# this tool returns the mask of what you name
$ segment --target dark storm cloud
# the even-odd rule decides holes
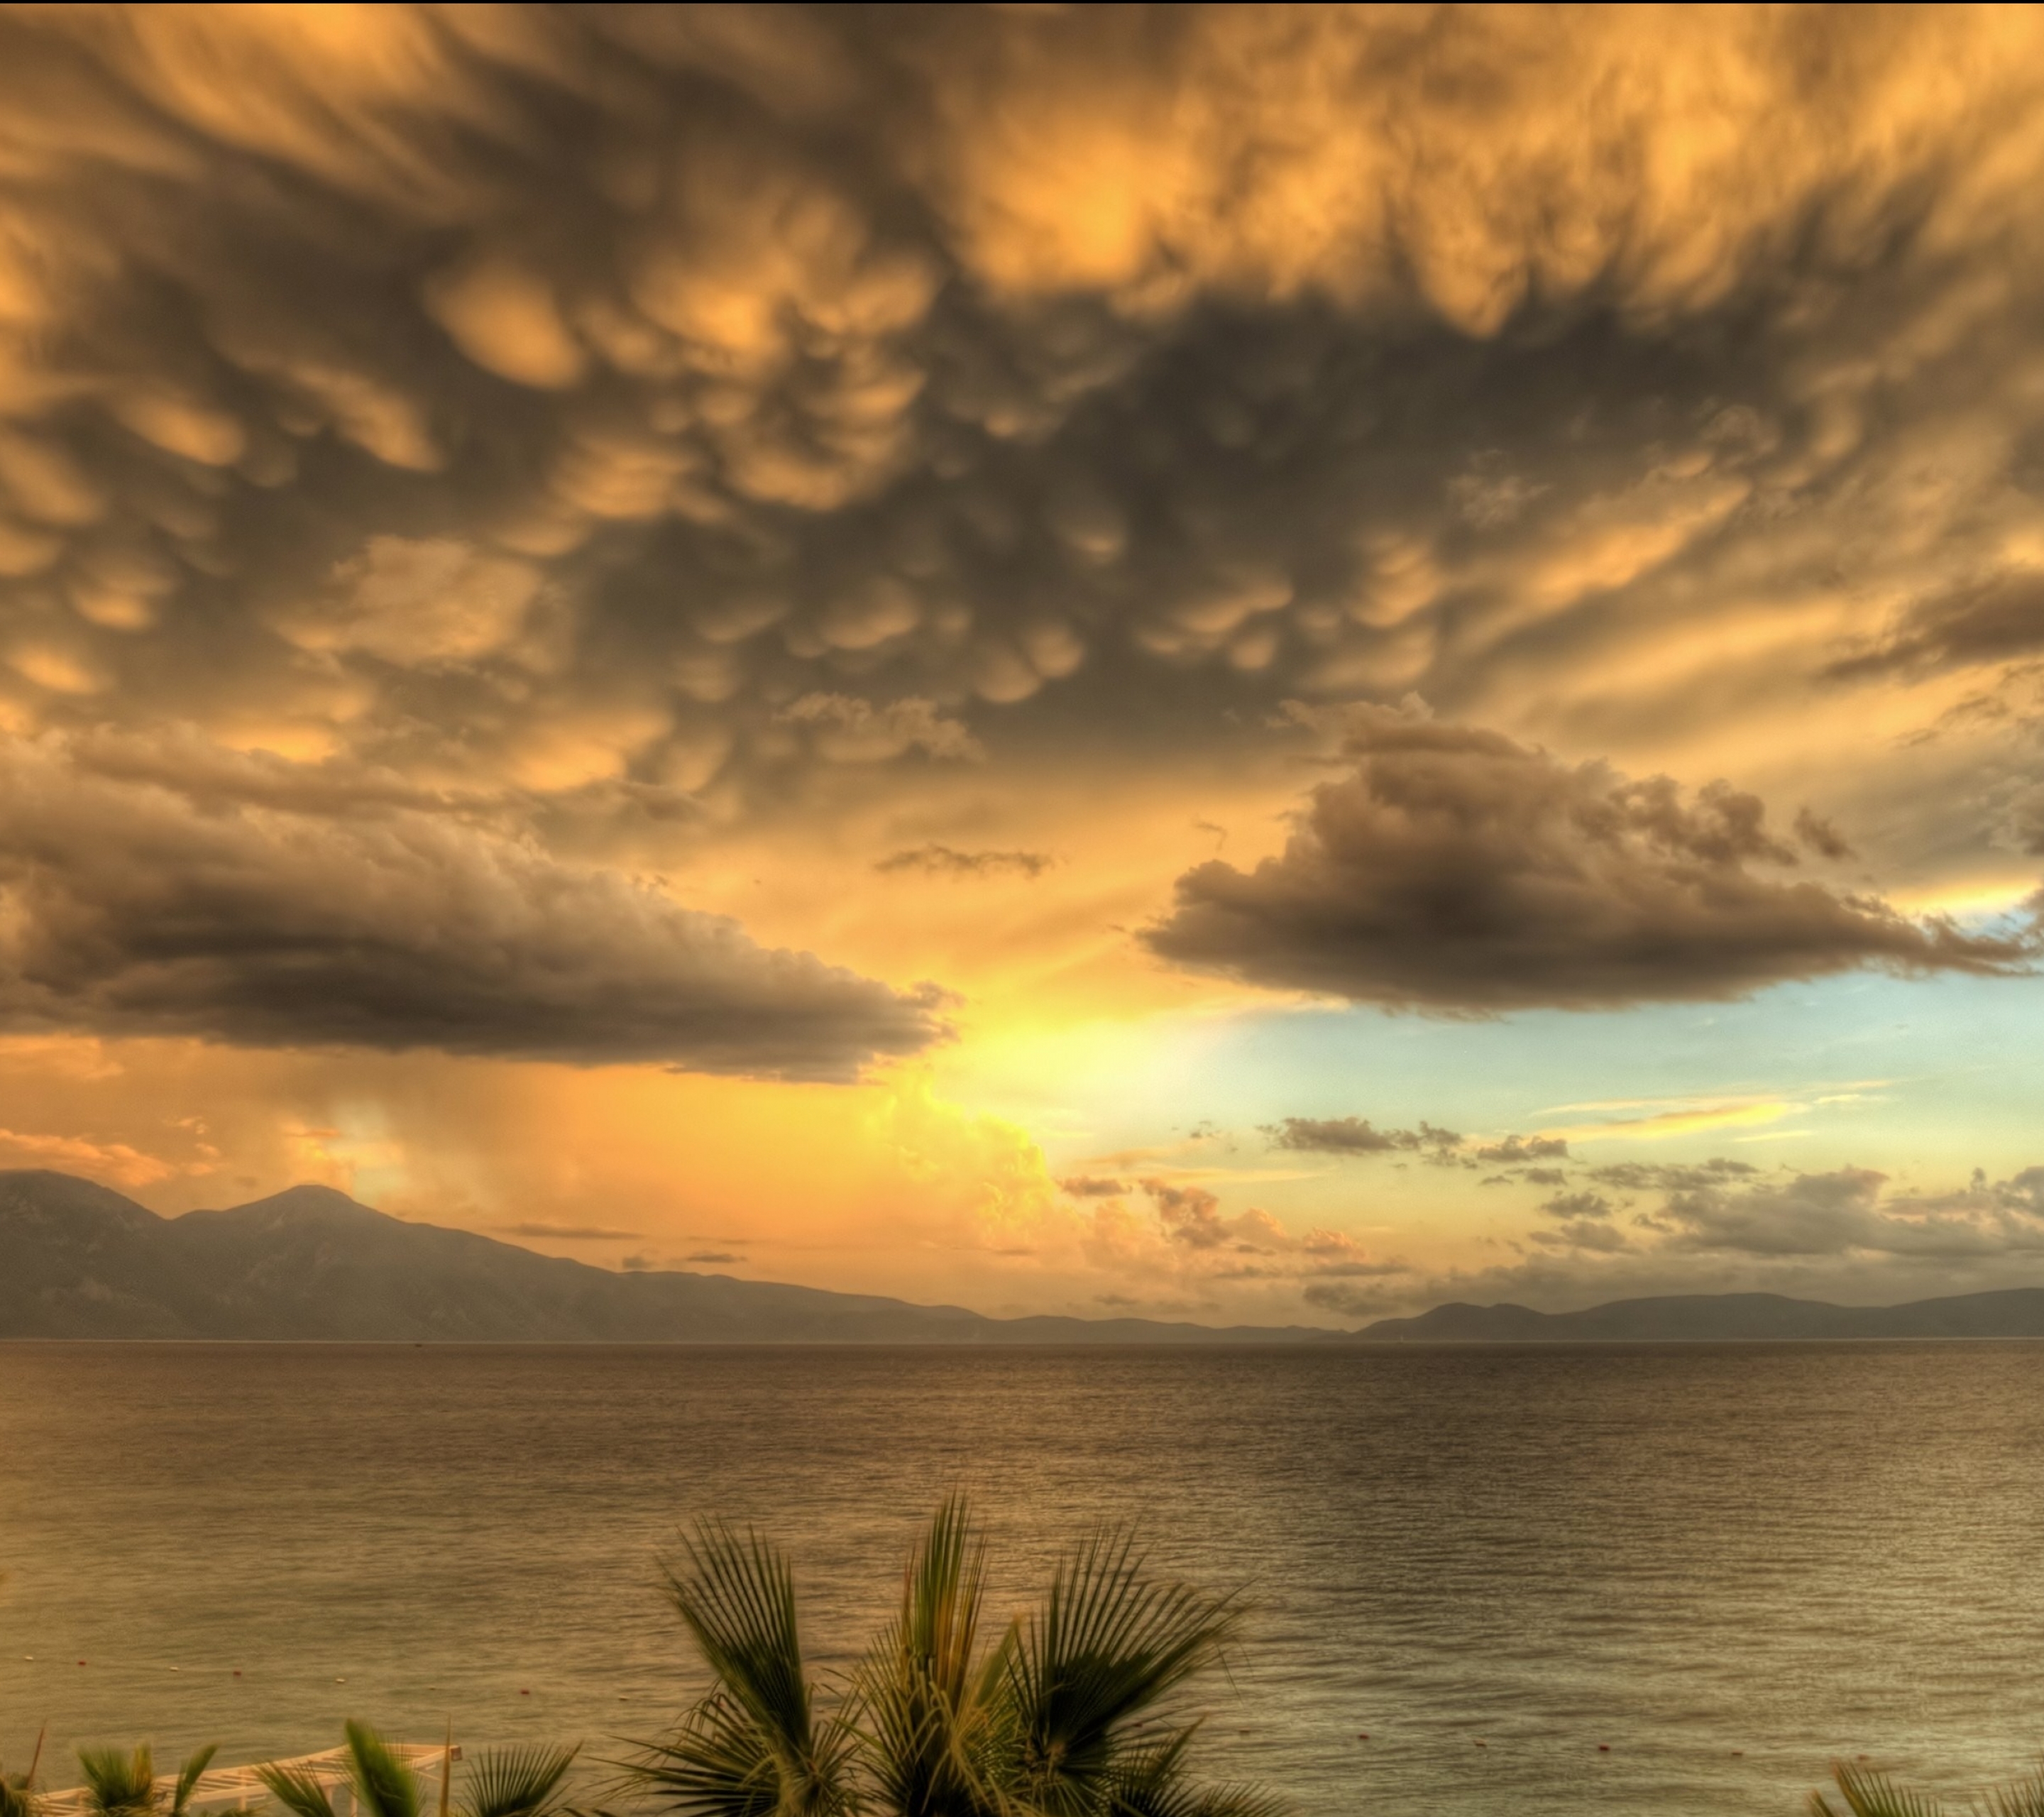
[[[1796,855],[1768,832],[1761,801],[1716,782],[1688,799],[1665,777],[1631,782],[1600,764],[1570,766],[1493,733],[1385,709],[1357,712],[1349,748],[1356,772],[1314,789],[1283,854],[1247,873],[1214,860],[1179,878],[1175,909],[1143,939],[1162,958],[1276,989],[1311,991],[1396,1007],[1481,1013],[1539,1007],[1602,1010],[1646,1001],[1733,998],[1771,983],[1873,965],[1905,971],[2002,972],[2024,966],[2037,951],[2034,936],[1969,935],[1946,921],[1911,921],[1880,902],[1778,875]]]
[[[393,811],[354,820],[314,818],[252,808],[208,812],[170,793],[79,777],[57,750],[15,751],[0,776],[0,1016],[13,1028],[62,1028],[118,1035],[182,1035],[251,1046],[334,1046],[551,1059],[582,1064],[640,1061],[709,1072],[801,1078],[849,1078],[870,1060],[916,1051],[943,1036],[940,993],[930,987],[901,993],[800,953],[760,947],[731,920],[682,908],[659,891],[618,873],[563,865],[529,841],[439,816]]]
[[[936,843],[897,851],[876,862],[874,868],[883,874],[916,870],[928,874],[959,877],[980,877],[1006,874],[1034,878],[1039,876],[1055,862],[1049,855],[1034,851],[989,850],[962,851]]]
[[[908,701],[989,712],[1085,676],[1199,671],[1220,698],[1370,693],[1417,684],[1451,706],[1499,663],[1576,657],[1608,628],[1612,597],[1672,578],[1710,605],[1712,538],[1868,497],[1877,478],[1831,419],[1861,409],[1868,347],[1946,306],[1958,277],[1921,248],[1925,175],[1994,153],[1994,109],[1912,100],[1914,134],[1872,131],[1905,74],[1979,63],[1965,23],[1736,21],[1658,57],[1625,17],[1308,14],[1286,24],[1246,10],[851,12],[388,8],[344,13],[158,9],[17,14],[4,25],[11,229],[0,484],[19,704],[41,720],[175,713],[209,723],[250,703],[321,717],[345,697],[345,737],[378,761],[509,766],[548,790],[619,778],[680,793],[830,754],[776,728],[811,693],[886,716]],[[1689,54],[1740,73],[1677,97],[1654,72]],[[1991,182],[1937,243],[2009,230]],[[1798,590],[1835,567],[1797,551],[1773,563]]]
[[[1867,683],[2024,651],[2012,580],[2034,408],[2005,375],[2034,355],[2034,155],[2013,133],[2038,100],[2025,56],[1983,48],[1983,17],[1258,10],[390,8],[45,10],[0,18],[0,736],[69,731],[83,766],[236,813],[326,816],[353,851],[370,812],[451,817],[444,836],[601,854],[615,821],[675,841],[793,798],[814,772],[878,791],[889,769],[1020,752],[1069,758],[1074,728],[1147,751],[1187,748],[1286,699],[1546,700],[1577,749],[1685,726],[1858,658]],[[1158,949],[1258,981],[1448,1009],[1710,997],[1858,963],[1990,967],[2010,955],[1750,868],[1781,859],[1728,793],[1682,809],[1633,785],[1619,835],[1563,826],[1517,870],[1494,837],[1423,875],[1343,844],[1363,778],[1323,792],[1286,870],[1194,872]],[[786,1063],[832,1071],[928,1038],[928,1008],[847,982],[842,1027]],[[321,1013],[373,1043],[499,1039],[393,985]],[[236,975],[269,1008],[163,1011],[151,1026],[286,1039],[253,958]],[[622,1047],[746,1066],[655,990],[672,1038],[627,1033]],[[1710,674],[1633,685],[1640,639],[1709,651]],[[99,1027],[112,1010],[80,959],[41,1004]],[[593,1056],[616,1045],[537,1017],[509,1045]],[[61,884],[55,846],[37,872],[51,902],[97,903],[102,881]],[[750,982],[764,962],[736,935],[710,941]],[[1927,605],[1867,644],[1898,588]],[[605,986],[625,993],[653,959],[636,948]],[[1964,443],[1971,482],[1925,487]],[[176,809],[160,829],[169,847],[208,829]]]

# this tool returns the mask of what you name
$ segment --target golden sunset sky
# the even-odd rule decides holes
[[[1570,1306],[1629,1293],[1757,1287],[1867,1302],[2044,1281],[2044,987],[2034,975],[2044,806],[2044,14],[2035,10],[86,6],[9,9],[0,41],[0,1165],[85,1174],[169,1213],[324,1181],[386,1209],[614,1267],[693,1268],[1016,1311],[1342,1325],[1451,1297]]]

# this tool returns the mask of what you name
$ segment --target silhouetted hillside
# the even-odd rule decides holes
[[[115,1192],[59,1173],[0,1171],[0,1338],[533,1341],[850,1342],[976,1343],[1298,1342],[1332,1335],[1306,1327],[1223,1329],[1132,1319],[989,1319],[966,1309],[675,1271],[618,1273],[465,1232],[390,1218],[328,1188],[305,1185],[235,1208],[163,1218]]]
[[[1458,1303],[1440,1305],[1419,1316],[1378,1321],[1354,1335],[1362,1342],[1521,1343],[1554,1341],[1608,1341],[2044,1337],[2044,1289],[2030,1288],[1926,1300],[1887,1308],[1852,1308],[1763,1293],[1650,1297],[1617,1301],[1573,1312],[1548,1315],[1509,1303],[1486,1307]]]

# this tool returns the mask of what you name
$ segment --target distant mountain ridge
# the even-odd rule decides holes
[[[1298,1326],[1218,1327],[1131,1318],[990,1318],[964,1308],[686,1272],[615,1273],[468,1232],[394,1219],[325,1186],[301,1185],[251,1204],[164,1219],[112,1189],[58,1172],[0,1170],[0,1339],[192,1339],[345,1341],[1029,1343],[1493,1343],[2044,1337],[2044,1287],[2011,1289],[1862,1308],[1756,1293],[1623,1300],[1568,1313],[1543,1313],[1520,1305],[1450,1304],[1348,1332]]]
[[[1296,1343],[1338,1339],[1342,1334],[1306,1327],[1220,1328],[1133,1319],[989,1318],[963,1308],[682,1272],[619,1273],[464,1231],[392,1219],[325,1186],[301,1185],[251,1204],[165,1219],[108,1188],[57,1172],[0,1170],[0,1339],[186,1339],[356,1341],[1026,1343]]]
[[[2024,1288],[1931,1299],[1884,1308],[1855,1308],[1763,1293],[1660,1296],[1619,1300],[1572,1312],[1546,1314],[1510,1303],[1484,1307],[1457,1302],[1440,1305],[1419,1316],[1381,1320],[1352,1335],[1363,1343],[1527,1343],[1604,1341],[1704,1341],[1942,1338],[2044,1338],[2044,1288]]]

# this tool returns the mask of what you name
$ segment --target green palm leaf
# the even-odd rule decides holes
[[[1996,1790],[1989,1796],[1988,1817],[2044,1817],[2044,1770],[2031,1777]]]
[[[819,1817],[855,1808],[847,1761],[852,1737],[842,1723],[817,1721],[801,1650],[792,1574],[784,1558],[758,1534],[705,1521],[686,1542],[686,1569],[667,1571],[668,1595],[717,1684],[670,1738],[647,1750],[634,1769],[637,1782],[678,1810],[713,1817],[724,1812]]]
[[[973,1817],[994,1807],[988,1779],[1005,1740],[996,1696],[1001,1674],[974,1668],[986,1579],[985,1542],[973,1527],[966,1498],[955,1494],[941,1506],[905,1574],[901,1609],[867,1658],[857,1681],[866,1768],[888,1810],[905,1817]]]
[[[783,1810],[782,1773],[759,1727],[736,1700],[721,1691],[713,1692],[690,1711],[671,1738],[647,1750],[631,1772],[641,1794],[685,1817],[774,1817]]]
[[[1281,1800],[1251,1787],[1204,1787],[1193,1781],[1188,1771],[1188,1754],[1198,1725],[1193,1723],[1159,1741],[1131,1749],[1120,1761],[1108,1787],[1105,1808],[1109,1817],[1283,1817],[1288,1808]]]
[[[155,1810],[153,1759],[151,1747],[143,1743],[129,1754],[112,1747],[82,1748],[77,1754],[86,1780],[88,1805],[100,1817],[146,1817]]]
[[[1163,1704],[1193,1676],[1218,1661],[1238,1625],[1238,1612],[1228,1600],[1208,1598],[1185,1585],[1150,1579],[1128,1535],[1105,1529],[1058,1568],[1044,1611],[1023,1623],[1008,1651],[1005,1690],[1014,1711],[1020,1749],[1015,1788],[1022,1805],[1047,1817],[1090,1817],[1109,1794],[1131,1723]]]
[[[336,1817],[326,1786],[307,1769],[275,1765],[265,1765],[258,1769],[259,1777],[273,1797],[293,1817]]]
[[[40,1804],[33,1784],[33,1765],[28,1773],[10,1774],[0,1769],[0,1817],[36,1817]]]
[[[460,1810],[463,1817],[551,1817],[563,1804],[563,1782],[579,1750],[576,1747],[524,1746],[489,1750],[479,1755],[465,1773]]]
[[[362,1817],[421,1817],[421,1790],[417,1778],[379,1734],[363,1723],[351,1719],[344,1726],[351,1766],[351,1777]]]
[[[1931,1796],[1897,1785],[1889,1776],[1841,1761],[1833,1763],[1833,1776],[1850,1817],[1942,1817],[1943,1807]],[[1811,1817],[1841,1817],[1821,1792],[1812,1792],[1810,1801]]]
[[[189,1803],[198,1782],[217,1751],[217,1744],[209,1744],[190,1755],[182,1765],[175,1781],[170,1807],[170,1817],[184,1817]]]

